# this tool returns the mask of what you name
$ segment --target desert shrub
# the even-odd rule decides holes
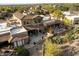
[[[73,22],[69,19],[65,18],[64,19],[63,21],[65,25],[71,25],[72,23]]]
[[[50,40],[46,40],[45,43],[45,47],[44,45],[45,51],[45,53],[44,54],[48,56],[54,56],[59,55],[60,51],[60,50],[57,44],[52,43]]]

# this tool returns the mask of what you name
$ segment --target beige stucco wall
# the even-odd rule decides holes
[[[19,26],[23,25],[22,24],[22,21],[13,15],[13,19],[16,19],[16,22],[20,22]]]

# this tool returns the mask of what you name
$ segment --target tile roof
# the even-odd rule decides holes
[[[17,12],[16,11],[13,15],[20,19],[21,19],[25,16],[21,13]]]
[[[26,17],[25,15],[23,19],[27,19],[31,20],[37,17],[41,17],[42,16],[34,15],[26,15]]]

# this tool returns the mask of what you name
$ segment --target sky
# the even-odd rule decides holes
[[[79,1],[79,0],[0,0],[0,5],[9,4],[30,4],[35,3],[33,4],[38,3],[78,3]]]

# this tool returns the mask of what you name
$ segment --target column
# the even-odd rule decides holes
[[[17,41],[18,45],[19,46],[20,46],[19,41]]]
[[[38,32],[39,35],[39,30],[37,30]]]
[[[19,43],[21,47],[22,45],[22,41],[20,39]]]
[[[16,41],[15,43],[14,41],[14,47],[18,46],[17,45]]]
[[[24,44],[24,40],[22,40],[23,46]]]

